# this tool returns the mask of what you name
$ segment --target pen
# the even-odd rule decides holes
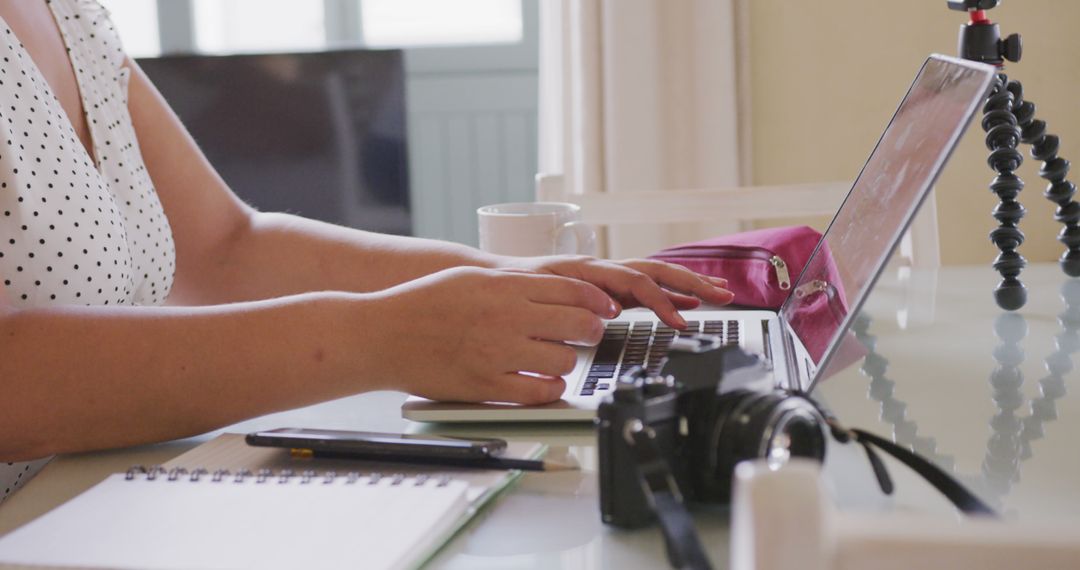
[[[558,471],[575,470],[580,467],[574,464],[547,460],[536,460],[512,458],[484,457],[475,459],[442,457],[425,457],[394,455],[366,455],[349,453],[322,451],[300,448],[291,448],[290,457],[301,459],[322,458],[378,461],[484,469],[538,471]]]

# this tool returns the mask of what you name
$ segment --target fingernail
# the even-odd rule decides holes
[[[556,381],[551,382],[548,399],[550,401],[555,401],[560,399],[565,390],[565,379],[561,377],[557,377]]]
[[[674,319],[677,324],[681,327],[684,328],[687,326],[687,322],[678,312],[674,313]]]
[[[620,310],[617,304],[612,300],[609,305],[609,316],[612,318],[618,315]]]

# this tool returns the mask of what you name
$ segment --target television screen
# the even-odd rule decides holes
[[[164,96],[226,182],[242,199],[263,211],[283,211],[367,230],[404,235],[412,234],[409,200],[403,60],[400,50],[345,50],[324,52],[213,56],[167,56],[137,60]]]

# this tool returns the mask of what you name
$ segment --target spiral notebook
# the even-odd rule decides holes
[[[158,468],[136,468],[110,477],[74,499],[0,539],[0,566],[175,569],[210,568],[413,568],[422,564],[488,500],[517,476],[516,472],[425,470],[414,467],[346,464],[295,461],[279,454],[280,450],[247,447],[239,434],[226,434]],[[537,444],[517,444],[516,452],[539,454],[543,448]]]

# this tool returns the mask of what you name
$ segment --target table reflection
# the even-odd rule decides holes
[[[889,360],[877,351],[877,337],[871,334],[872,318],[861,312],[856,318],[851,331],[867,351],[859,371],[870,379],[867,396],[880,405],[880,420],[892,426],[892,440],[922,455],[956,476],[981,498],[997,508],[1002,506],[1013,485],[1019,481],[1022,463],[1032,457],[1032,442],[1043,437],[1045,424],[1058,418],[1056,402],[1066,395],[1065,376],[1074,369],[1073,356],[1080,348],[1080,281],[1068,280],[1058,290],[1065,307],[1057,316],[1058,332],[1053,337],[1055,346],[1042,363],[1047,374],[1037,381],[1039,395],[1030,401],[1028,414],[1020,417],[1017,412],[1024,406],[1024,376],[1021,367],[1027,357],[1022,345],[1029,335],[1028,320],[1021,313],[1003,312],[994,319],[993,328],[998,344],[990,351],[996,365],[988,379],[996,411],[989,421],[990,432],[979,474],[956,473],[956,457],[939,450],[936,438],[919,433],[918,423],[907,416],[908,405],[895,396],[896,381],[888,377]]]

